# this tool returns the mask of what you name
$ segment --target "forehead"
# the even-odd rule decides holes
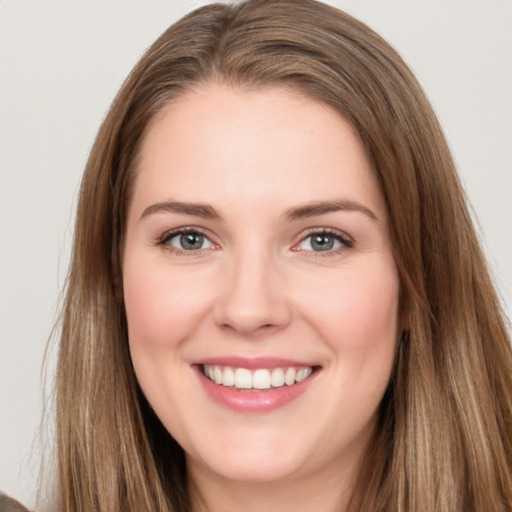
[[[299,203],[315,200],[332,199],[332,195],[343,195],[346,191],[370,202],[383,212],[384,207],[380,191],[363,145],[350,123],[334,109],[301,93],[284,87],[271,87],[255,89],[238,89],[222,84],[206,86],[186,93],[173,100],[154,119],[148,128],[141,149],[135,193],[150,192],[154,195],[180,195],[181,200],[215,202],[215,193],[222,200],[245,198],[250,200],[273,193],[276,197]]]

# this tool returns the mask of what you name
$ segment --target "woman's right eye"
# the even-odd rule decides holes
[[[213,249],[217,247],[212,241],[201,232],[190,230],[185,231],[176,231],[168,233],[162,237],[161,244],[175,250],[188,251],[195,251],[207,249]]]

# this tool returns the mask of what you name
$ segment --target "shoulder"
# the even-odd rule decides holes
[[[25,508],[22,504],[15,500],[0,492],[0,512],[29,512],[27,508]]]

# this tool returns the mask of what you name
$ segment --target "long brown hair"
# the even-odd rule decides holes
[[[60,506],[67,511],[185,511],[189,509],[184,453],[161,425],[139,390],[130,360],[121,283],[121,258],[124,227],[139,148],[147,126],[169,101],[198,84],[218,81],[241,87],[287,86],[334,108],[352,123],[366,147],[388,207],[391,233],[401,283],[403,316],[407,327],[402,334],[393,375],[381,406],[379,423],[359,472],[350,507],[353,511],[511,511],[512,497],[512,353],[503,315],[476,237],[464,195],[440,126],[420,86],[396,52],[372,30],[339,10],[311,0],[249,0],[236,5],[215,4],[198,9],[171,26],[149,49],[124,83],[98,133],[85,170],[78,205],[73,254],[64,305],[56,390]]]

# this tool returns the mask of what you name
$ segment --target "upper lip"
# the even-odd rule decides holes
[[[235,368],[260,369],[266,368],[266,369],[286,367],[310,367],[319,366],[314,363],[283,358],[269,357],[251,357],[251,358],[235,356],[223,356],[219,357],[213,357],[202,359],[192,364],[205,365],[227,366]]]

